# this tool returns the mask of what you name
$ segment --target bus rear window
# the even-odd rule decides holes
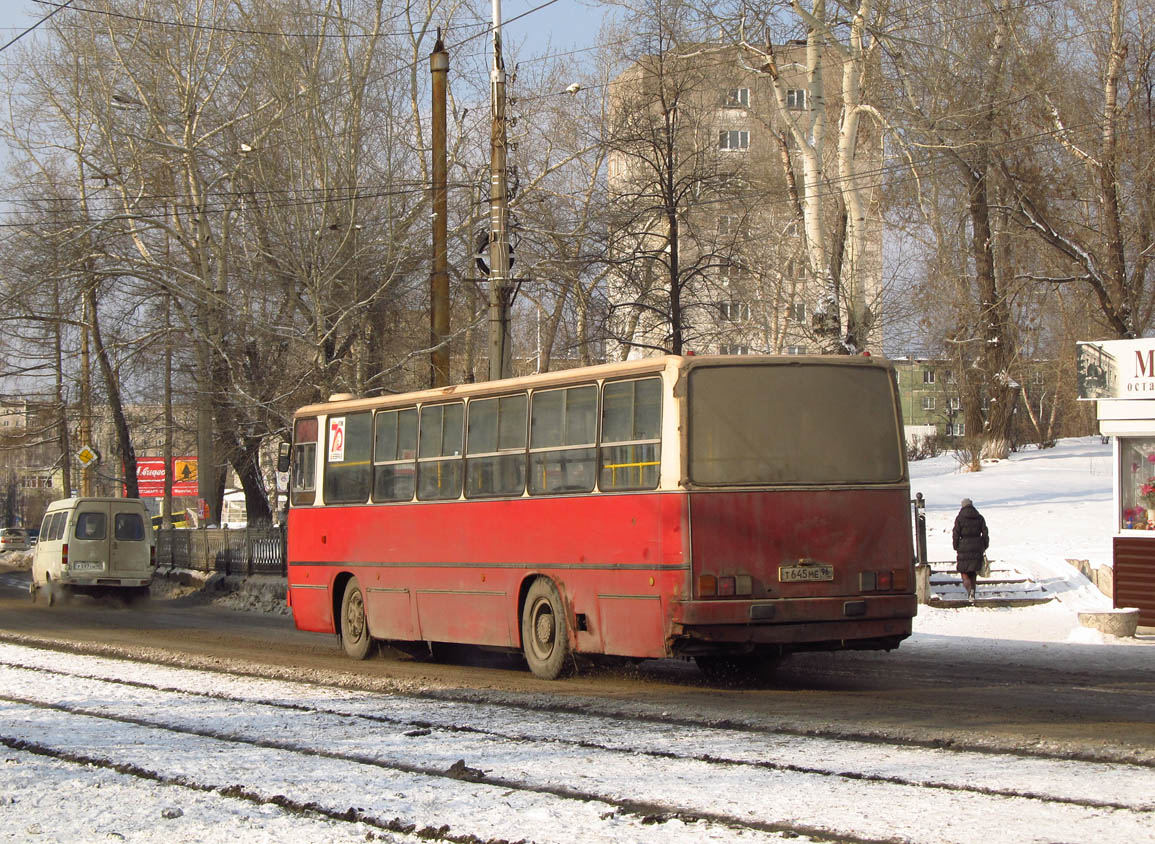
[[[903,480],[903,464],[893,383],[889,369],[857,366],[784,364],[694,368],[689,376],[689,472],[692,482],[705,485],[883,483]]]

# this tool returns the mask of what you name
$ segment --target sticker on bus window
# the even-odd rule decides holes
[[[328,462],[332,463],[337,462],[343,462],[345,451],[345,439],[346,417],[337,417],[329,419],[329,437]]]

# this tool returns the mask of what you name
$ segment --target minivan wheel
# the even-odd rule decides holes
[[[56,588],[50,578],[36,588],[35,595],[35,603],[48,607],[52,607],[56,602]]]

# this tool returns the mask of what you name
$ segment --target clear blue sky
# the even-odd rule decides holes
[[[559,0],[552,4],[511,23],[506,37],[520,42],[524,38],[541,39],[543,48],[546,38],[550,41],[553,53],[575,47],[587,47],[593,44],[601,24],[604,9],[594,0]],[[510,20],[542,4],[546,0],[502,0],[502,15],[505,20]],[[530,52],[538,51],[531,47]]]
[[[596,0],[559,0],[551,5],[509,24],[507,38],[520,42],[525,38],[540,39],[544,45],[547,38],[552,43],[553,51],[592,45],[600,26],[602,10]],[[5,43],[40,18],[52,11],[53,6],[29,0],[0,0],[0,43]],[[542,4],[546,0],[502,0],[502,15],[507,21]],[[484,10],[488,14],[489,3],[485,3]]]

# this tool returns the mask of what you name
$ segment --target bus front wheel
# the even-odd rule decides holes
[[[569,651],[568,626],[564,607],[555,584],[549,578],[539,577],[530,586],[522,612],[521,627],[523,651],[530,669],[536,676],[551,680],[557,678],[569,669]]]
[[[365,615],[364,596],[357,580],[354,576],[348,580],[345,586],[341,604],[340,627],[339,633],[343,650],[349,657],[359,660],[366,659],[369,655],[372,644]]]

